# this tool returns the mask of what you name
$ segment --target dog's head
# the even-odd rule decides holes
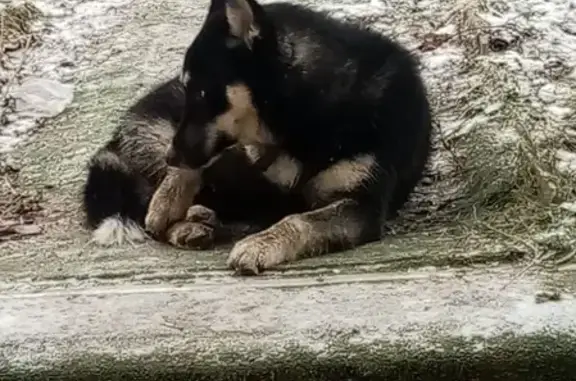
[[[249,78],[253,78],[267,50],[271,48],[269,41],[273,40],[271,27],[267,25],[265,12],[255,0],[212,0],[205,22],[201,29],[186,52],[181,77],[181,81],[185,89],[186,107],[179,127],[168,155],[168,164],[175,166],[185,165],[192,168],[202,167],[225,148],[237,142],[244,144],[271,144],[271,138],[269,133],[262,125],[256,108],[253,101],[253,93],[248,84]]]

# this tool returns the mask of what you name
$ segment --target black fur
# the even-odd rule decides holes
[[[381,169],[381,180],[372,184],[372,199],[386,194],[386,214],[393,216],[404,204],[423,174],[430,154],[432,124],[427,94],[419,74],[416,61],[407,50],[384,36],[359,26],[335,20],[322,13],[289,3],[277,3],[261,6],[252,0],[248,0],[260,33],[250,48],[240,42],[232,43],[225,13],[225,1],[213,1],[211,10],[203,27],[187,51],[184,66],[191,79],[187,86],[187,110],[203,108],[204,113],[189,112],[173,142],[182,157],[191,166],[206,162],[211,154],[198,158],[204,151],[202,137],[208,123],[228,108],[224,92],[226,86],[236,83],[244,84],[251,90],[252,100],[262,121],[272,133],[283,150],[304,164],[308,176],[313,176],[339,160],[351,159],[363,153],[375,155]],[[202,91],[206,95],[202,98],[197,95]]]
[[[147,211],[147,207],[154,190],[165,171],[165,164],[160,164],[160,169],[156,174],[143,170],[149,162],[164,162],[164,151],[160,149],[142,148],[152,141],[166,147],[171,135],[162,143],[153,130],[165,127],[154,123],[154,120],[163,120],[174,126],[179,125],[183,104],[182,89],[175,79],[158,86],[128,109],[122,121],[115,131],[111,140],[92,157],[88,165],[88,175],[83,190],[83,203],[87,225],[91,228],[95,228],[107,218],[117,216],[124,221],[132,220],[142,226]]]
[[[142,177],[132,172],[128,167],[121,165],[114,167],[103,165],[97,161],[93,161],[90,166],[88,175],[83,192],[83,204],[85,209],[86,223],[91,228],[95,228],[108,217],[117,216],[124,222],[131,220],[142,225],[146,214],[148,202],[151,195],[151,188]],[[111,150],[112,143],[104,149]]]
[[[83,203],[87,225],[93,230],[107,218],[117,216],[124,222],[132,221],[142,226],[152,194],[166,174],[165,154],[183,113],[184,95],[182,86],[177,79],[172,79],[156,87],[130,107],[122,121],[114,132],[112,139],[93,156],[89,162],[87,179],[83,189]],[[206,185],[197,197],[197,202],[214,210],[223,222],[251,221],[255,224],[265,226],[287,214],[303,210],[304,206],[303,200],[296,195],[287,195],[266,180],[259,171],[248,163],[242,151],[234,149],[228,151],[204,173]]]

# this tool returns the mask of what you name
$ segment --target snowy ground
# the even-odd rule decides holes
[[[446,201],[446,195],[461,191],[448,180],[454,180],[454,153],[449,147],[462,147],[468,137],[480,130],[490,131],[494,145],[518,141],[519,126],[534,139],[555,139],[559,133],[565,136],[565,143],[550,148],[559,160],[556,164],[563,172],[576,170],[575,147],[572,143],[576,137],[576,0],[514,0],[510,1],[414,0],[365,1],[343,0],[328,1],[306,0],[306,4],[331,11],[335,16],[364,23],[392,36],[405,44],[419,56],[434,105],[440,133],[434,169],[440,180],[430,193],[433,208]],[[12,59],[19,70],[8,74],[15,78],[10,93],[18,107],[6,112],[8,124],[0,125],[0,162],[8,160],[33,133],[43,118],[58,115],[73,99],[74,86],[83,83],[86,74],[109,60],[117,53],[139,43],[137,34],[133,39],[116,40],[110,35],[130,17],[130,13],[117,11],[128,8],[137,12],[138,6],[136,0],[35,0],[35,4],[47,17],[36,25],[42,36],[42,44],[30,52],[13,54]],[[139,73],[121,81],[138,80],[142,72],[159,79],[179,67],[176,61],[168,68],[158,66],[152,51],[142,56]],[[574,225],[570,210],[574,208],[569,197],[563,198],[567,224]],[[102,38],[111,41],[106,50],[95,51],[89,46]],[[180,50],[192,36],[185,30],[177,44]],[[158,2],[158,12],[166,12],[166,25],[171,23],[163,2]],[[30,99],[31,89],[42,87],[47,96],[33,90],[38,97]],[[195,8],[206,6],[207,2],[203,1],[189,5]],[[41,99],[52,99],[50,106]]]
[[[31,50],[20,50],[10,54],[10,61],[16,70],[3,70],[2,76],[13,78],[10,84],[10,96],[15,99],[13,110],[7,110],[8,125],[0,126],[0,155],[9,153],[20,143],[25,142],[44,118],[57,116],[72,100],[75,81],[82,77],[78,70],[86,59],[86,48],[95,37],[120,21],[113,14],[114,7],[123,6],[127,1],[53,1],[33,0],[33,4],[40,9],[45,17],[34,24],[33,28],[41,37],[41,45]],[[12,5],[19,5],[23,1],[11,1]],[[38,79],[44,80],[36,86]],[[32,88],[27,88],[30,83]]]
[[[459,36],[475,49],[484,49],[486,54],[480,59],[503,66],[516,75],[514,79],[519,85],[520,96],[526,97],[552,121],[560,121],[574,112],[573,102],[576,78],[576,71],[573,66],[576,61],[576,0],[564,1],[522,0],[486,3],[477,0],[459,1],[355,1],[334,1],[327,5],[308,3],[321,9],[329,9],[335,16],[355,21],[360,21],[393,36],[418,52],[422,60],[422,69],[431,93],[436,96],[436,103],[452,107],[457,100],[466,101],[475,87],[488,85],[475,76],[467,75],[466,45],[461,42]],[[85,55],[89,42],[124,20],[115,15],[114,9],[126,6],[131,0],[80,1],[76,0],[35,0],[34,3],[49,19],[35,25],[40,29],[43,41],[40,47],[31,52],[14,54],[12,60],[18,68],[18,61],[24,61],[17,78],[21,82],[31,76],[72,84],[81,78],[82,65],[95,65],[92,58]],[[437,109],[445,136],[461,134],[485,122],[485,117],[468,118],[444,111],[442,106]],[[10,152],[18,142],[25,140],[33,125],[32,121],[24,123],[15,115],[12,122],[1,128],[0,152]],[[490,52],[489,40],[496,38],[510,44],[510,48],[498,53]],[[498,99],[481,99],[484,103],[480,107],[495,114],[499,108]],[[63,103],[70,103],[70,99],[64,95]],[[13,87],[13,92],[18,92],[18,82]]]

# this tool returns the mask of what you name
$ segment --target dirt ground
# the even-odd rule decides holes
[[[19,169],[17,165],[10,162],[6,154],[8,150],[2,145],[7,145],[8,139],[4,133],[15,120],[15,108],[12,90],[22,79],[21,74],[24,61],[21,56],[39,44],[39,32],[33,29],[33,25],[41,16],[40,10],[30,3],[10,4],[0,9],[0,84],[2,85],[0,93],[0,131],[5,139],[0,139],[0,172],[0,235],[0,245],[3,240],[20,238],[31,235],[40,234],[41,228],[34,224],[36,216],[42,209],[40,205],[41,198],[23,190],[17,185]]]
[[[421,60],[422,70],[433,101],[437,129],[435,157],[428,177],[417,191],[402,220],[392,228],[404,242],[426,241],[449,251],[464,248],[473,251],[519,253],[531,263],[549,262],[558,265],[572,262],[576,245],[576,214],[574,174],[576,167],[576,68],[576,3],[563,0],[469,1],[316,1],[305,2],[342,18],[362,22],[405,43]],[[150,1],[109,0],[105,1],[43,0],[11,13],[3,6],[2,52],[2,108],[0,128],[0,242],[70,231],[86,234],[78,225],[78,192],[87,158],[108,137],[117,115],[134,99],[154,84],[176,72],[183,51],[204,16],[206,1],[171,0],[160,5]],[[51,116],[30,117],[19,113],[14,94],[29,77],[45,78],[74,86],[74,101]]]

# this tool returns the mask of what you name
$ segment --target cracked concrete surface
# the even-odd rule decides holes
[[[202,380],[293,379],[322,380],[470,380],[572,380],[574,376],[569,365],[573,359],[576,302],[570,294],[574,292],[574,277],[564,274],[553,279],[556,286],[562,281],[566,287],[559,302],[536,304],[533,296],[545,286],[543,278],[528,276],[502,291],[502,279],[511,276],[511,269],[484,269],[461,274],[454,270],[421,271],[399,274],[334,275],[320,279],[284,276],[274,279],[251,280],[198,278],[183,285],[161,282],[144,286],[137,281],[123,282],[122,286],[78,288],[36,293],[9,293],[0,296],[3,313],[0,323],[0,355],[6,360],[3,380],[36,380],[51,374],[59,380],[86,380],[98,373],[100,379]]]

